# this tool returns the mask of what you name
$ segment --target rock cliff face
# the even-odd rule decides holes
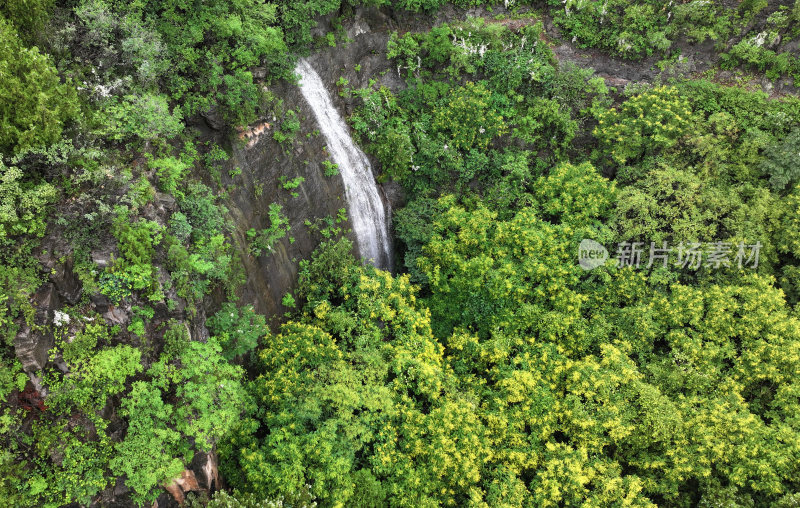
[[[280,127],[271,118],[261,122],[263,126],[261,134],[256,128],[246,143],[229,139],[230,134],[210,131],[209,136],[224,147],[226,143],[233,153],[223,172],[223,184],[228,192],[227,205],[233,226],[232,240],[241,258],[246,279],[241,295],[244,302],[253,304],[257,312],[272,316],[282,313],[281,298],[295,286],[299,261],[311,253],[317,244],[304,222],[317,217],[336,216],[338,210],[345,206],[343,185],[340,177],[326,177],[321,162],[327,159],[322,138],[314,135],[313,117],[295,87],[290,84],[280,84],[270,90],[284,101],[284,108],[296,111],[302,127],[292,144],[281,144],[273,139],[274,130]],[[271,203],[281,204],[290,224],[289,236],[274,244],[272,252],[263,252],[258,258],[250,253],[247,231],[252,228],[258,231],[269,227],[268,209]],[[299,176],[305,179],[295,191],[283,189],[279,180],[281,176],[291,179]],[[241,169],[241,175],[231,177],[229,172]],[[298,197],[292,197],[291,191],[297,193]]]
[[[22,365],[25,372],[32,375],[43,369],[49,358],[48,351],[54,346],[54,336],[48,325],[52,324],[56,311],[60,306],[60,300],[55,284],[47,283],[36,292],[32,299],[32,304],[36,310],[34,320],[32,325],[23,324],[14,341],[15,353]]]
[[[231,157],[220,170],[232,227],[232,242],[241,260],[245,282],[241,290],[242,303],[254,305],[255,309],[277,323],[285,310],[281,303],[282,297],[296,287],[299,261],[309,256],[320,242],[304,223],[308,220],[337,216],[338,211],[347,206],[341,176],[325,176],[323,162],[331,159],[314,116],[295,83],[280,82],[268,88],[285,111],[295,110],[301,127],[292,142],[279,143],[273,137],[281,118],[263,118],[243,130],[237,131],[225,127],[212,112],[191,122],[199,130],[204,141],[212,141],[226,148]],[[43,239],[35,254],[41,265],[41,272],[46,282],[29,298],[36,315],[30,326],[22,322],[13,343],[15,353],[38,390],[42,388],[36,375],[49,361],[49,351],[54,345],[52,327],[56,312],[64,305],[74,305],[82,298],[84,288],[73,267],[73,251],[61,228],[56,228]],[[331,95],[339,114],[346,118],[353,110],[356,100],[341,98],[335,85],[339,77],[345,77],[353,88],[367,86],[369,77],[385,72],[378,83],[395,90],[404,86],[385,57],[388,29],[396,24],[389,16],[374,8],[357,12],[345,25],[350,42],[316,52],[307,58],[316,69]],[[214,311],[225,298],[222,294],[213,295],[191,316],[185,312],[185,302],[176,296],[173,287],[166,295],[175,305],[169,309],[162,303],[154,306],[155,316],[146,329],[150,339],[159,344],[164,322],[171,318],[186,321],[193,340],[205,340],[209,335],[204,326],[205,316]],[[279,203],[290,222],[291,231],[269,251],[259,256],[251,256],[247,234],[248,229],[260,230],[269,226],[268,210],[271,203]],[[109,324],[120,324],[123,330],[130,321],[130,304],[115,307],[102,293],[88,295],[93,309],[97,310]],[[147,205],[144,215],[162,225],[175,207],[174,198],[157,192],[155,202]],[[106,267],[115,251],[115,239],[107,234],[90,256],[99,269]],[[290,179],[300,176],[305,180],[296,190],[283,189],[280,176]],[[380,187],[381,198],[401,199],[395,189]],[[320,33],[329,31],[331,17],[319,19]],[[204,175],[212,187],[216,187],[209,175]]]
[[[279,118],[263,118],[240,133],[227,132],[212,118],[201,120],[196,125],[204,134],[205,138],[223,146],[233,155],[223,170],[222,181],[229,194],[226,204],[235,228],[233,240],[241,258],[246,280],[240,296],[243,303],[252,304],[256,311],[273,318],[273,326],[286,310],[281,303],[282,297],[296,287],[299,260],[309,257],[319,242],[304,225],[305,221],[337,215],[338,210],[347,206],[341,176],[325,177],[322,163],[330,158],[312,111],[295,83],[277,83],[268,90],[283,102],[283,109],[297,112],[301,127],[293,143],[279,144],[272,136],[281,123]],[[370,78],[377,79],[377,86],[385,86],[395,92],[407,86],[386,56],[386,47],[391,30],[423,30],[448,20],[487,14],[483,9],[462,10],[447,6],[432,16],[372,8],[360,8],[343,23],[349,42],[318,50],[306,58],[326,85],[339,114],[346,119],[357,105],[356,99],[341,97],[336,82],[343,76],[352,88],[368,87]],[[280,203],[292,226],[289,235],[274,246],[274,251],[255,257],[249,253],[247,232],[251,227],[258,231],[269,225],[268,210],[271,203]],[[397,183],[379,185],[381,197],[389,202],[392,209],[401,208],[404,197]],[[294,197],[279,185],[280,176],[290,179],[301,176],[305,179]],[[332,15],[318,19],[317,36],[330,32]],[[379,165],[371,158],[373,169],[380,172]],[[238,173],[237,168],[241,169],[241,175],[230,177],[229,172]]]
[[[341,175],[325,176],[322,162],[331,159],[312,111],[294,83],[280,83],[270,87],[270,92],[283,101],[283,109],[296,111],[301,126],[293,142],[278,143],[272,136],[280,123],[280,118],[263,118],[245,131],[233,134],[216,130],[207,122],[199,127],[204,130],[206,137],[229,149],[232,155],[223,172],[222,178],[229,195],[226,203],[234,226],[233,241],[242,260],[246,281],[241,294],[243,303],[253,304],[257,312],[273,317],[279,316],[286,310],[281,303],[283,296],[295,288],[299,261],[309,256],[319,241],[305,224],[306,220],[336,216],[338,211],[347,206]],[[351,43],[319,51],[308,58],[326,85],[340,114],[346,118],[354,106],[354,101],[339,96],[335,81],[344,76],[352,87],[367,86],[369,77],[387,71],[379,83],[396,90],[403,85],[384,56],[388,33],[384,30],[374,33],[371,24],[383,28],[390,20],[376,11],[371,11],[368,18],[358,15],[348,24]],[[265,252],[257,258],[249,253],[247,232],[251,227],[258,231],[269,226],[268,210],[271,203],[280,203],[291,227],[289,234],[275,245],[272,252]],[[294,198],[290,191],[282,188],[279,180],[282,175],[289,179],[301,176],[305,180],[294,192],[299,194]],[[236,168],[242,173],[232,178],[228,172],[237,173]],[[379,188],[382,198],[386,200],[384,189]],[[359,72],[355,71],[355,64],[361,64]]]

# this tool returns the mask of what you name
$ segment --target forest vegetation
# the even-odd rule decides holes
[[[4,0],[0,16],[0,506],[153,506],[153,502],[215,507],[658,506],[794,507],[800,498],[800,0],[556,0],[538,1],[346,0]],[[346,116],[354,137],[375,163],[378,181],[402,189],[403,202],[392,214],[396,266],[384,271],[356,258],[346,208],[329,217],[291,217],[278,199],[263,211],[265,227],[244,225],[246,249],[237,244],[230,185],[243,169],[226,170],[233,148],[215,143],[197,125],[205,121],[240,145],[243,128],[268,120],[270,140],[288,152],[315,136],[276,91],[296,85],[295,60],[327,47],[357,44],[343,27],[361,10],[388,13],[399,25],[387,33],[384,54],[402,87],[382,86],[378,74],[353,87],[345,77],[327,86],[354,107]],[[248,278],[242,259],[274,256],[305,227],[317,241],[281,301],[283,313],[265,315],[240,296]],[[652,82],[611,83],[586,66],[559,60],[553,49],[560,43],[628,65],[657,65],[663,72]],[[172,499],[167,488],[202,454],[216,459],[222,483]],[[269,187],[287,203],[304,192],[305,177],[288,171]],[[584,239],[608,248],[608,259],[587,271],[578,261]],[[700,46],[712,60],[701,73],[682,70],[683,52]],[[50,338],[46,352],[23,355],[23,345],[37,337]],[[418,21],[441,12],[459,15],[421,28]],[[325,178],[339,178],[337,164],[323,160]],[[74,299],[59,289],[71,276]],[[650,259],[669,245],[671,258]]]

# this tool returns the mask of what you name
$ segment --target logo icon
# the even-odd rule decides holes
[[[583,239],[580,243],[578,249],[578,258],[580,267],[585,270],[588,271],[603,265],[609,257],[608,252],[604,246],[594,240],[588,239]]]

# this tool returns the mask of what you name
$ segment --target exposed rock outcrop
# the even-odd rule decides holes
[[[32,374],[42,369],[48,361],[49,351],[54,346],[54,336],[48,325],[52,324],[55,311],[60,308],[61,303],[55,285],[51,283],[47,283],[36,292],[31,299],[31,303],[36,310],[32,326],[27,324],[22,325],[14,340],[15,353],[26,373]]]
[[[186,498],[186,495],[190,492],[205,492],[209,498],[214,492],[220,488],[220,479],[217,467],[217,456],[213,453],[208,453],[200,452],[195,455],[188,469],[184,470],[179,477],[165,485],[165,489],[171,496],[174,501],[182,505]],[[168,506],[170,503],[163,499],[157,504],[160,506]]]
[[[246,281],[241,295],[243,303],[253,304],[257,312],[279,317],[286,310],[281,303],[282,297],[296,287],[299,260],[309,257],[320,241],[305,224],[306,220],[336,216],[339,210],[346,207],[343,183],[340,176],[325,176],[322,162],[329,159],[324,138],[320,135],[313,113],[303,98],[297,86],[291,83],[276,83],[269,88],[272,93],[283,100],[283,108],[296,111],[301,127],[293,142],[280,144],[273,137],[273,132],[280,127],[281,119],[263,119],[244,130],[229,135],[210,129],[203,129],[207,138],[230,148],[232,155],[222,174],[222,182],[228,192],[227,205],[235,228],[232,237],[242,260]],[[391,21],[387,14],[376,9],[357,10],[354,20],[346,26],[353,39],[350,43],[323,50],[309,57],[329,91],[340,114],[348,115],[357,103],[355,99],[340,96],[335,84],[340,76],[348,80],[351,87],[365,87],[371,77],[379,76],[379,83],[396,91],[406,86],[395,73],[387,72],[391,65],[384,55]],[[257,257],[250,254],[247,233],[250,228],[260,230],[269,226],[268,211],[270,203],[280,203],[291,227],[288,236],[273,246],[273,250]],[[281,176],[292,178],[299,176],[304,178],[294,197],[278,183]],[[360,71],[355,71],[355,64],[360,64]]]
[[[180,476],[164,487],[172,496],[177,503],[181,504],[184,502],[186,493],[194,491],[198,491],[202,490],[199,486],[194,474],[191,470],[184,470]]]

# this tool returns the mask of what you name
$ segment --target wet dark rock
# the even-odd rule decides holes
[[[123,495],[127,494],[130,490],[125,483],[123,477],[118,477],[113,490],[113,495],[117,497],[123,496]]]
[[[155,324],[163,322],[170,318],[170,312],[166,301],[160,301],[152,304],[152,307],[154,311],[154,316],[153,323]]]
[[[23,367],[24,371],[28,373],[34,373],[42,369],[47,363],[49,356],[49,350],[54,346],[54,336],[49,326],[52,322],[55,310],[60,309],[60,300],[55,285],[48,282],[33,295],[31,302],[36,310],[33,326],[23,325],[14,340],[15,353]]]
[[[105,313],[112,305],[112,303],[106,295],[99,293],[90,296],[90,300],[93,308],[101,314]]]
[[[160,192],[156,192],[155,197],[155,202],[160,210],[173,211],[176,207],[176,199],[172,195]]]
[[[406,198],[404,190],[398,182],[392,181],[387,181],[381,185],[386,198],[391,206],[392,210],[396,210],[402,208],[406,203]]]
[[[142,211],[142,216],[148,220],[158,222],[159,215],[157,209],[152,203],[147,203],[144,207]]]
[[[221,479],[218,470],[218,460],[215,453],[198,452],[194,456],[189,468],[194,474],[200,488],[212,492],[221,488]]]
[[[183,319],[185,317],[185,313],[186,303],[184,299],[178,297],[176,291],[173,289],[171,289],[166,292],[165,299],[168,302],[175,302],[167,305],[169,310],[170,308],[168,315],[169,318],[179,319]]]
[[[170,493],[165,490],[157,499],[153,504],[151,508],[180,508],[181,504],[176,501]]]
[[[200,114],[204,120],[206,124],[211,128],[218,131],[223,130],[226,125],[222,117],[219,113],[215,106],[211,108],[206,112]]]
[[[206,318],[205,311],[201,308],[191,321],[189,328],[191,339],[192,341],[207,342],[211,335],[205,325]]]
[[[49,279],[55,286],[58,292],[59,296],[69,304],[73,305],[77,303],[83,291],[83,287],[81,282],[74,270],[74,262],[71,255],[66,257],[64,263],[59,263],[58,260],[51,258],[41,264],[47,269],[50,274]]]
[[[349,25],[346,31],[348,38],[353,39],[358,36],[370,32],[370,27],[367,21],[363,19],[357,14],[353,20],[347,25]]]
[[[254,79],[264,79],[266,76],[267,72],[265,67],[253,67],[255,68],[251,69],[251,73]]]
[[[66,301],[69,305],[74,305],[79,300],[82,293],[82,284],[75,271],[72,248],[69,242],[65,239],[63,234],[59,232],[44,239],[34,255],[39,262],[41,272],[47,275],[49,281],[55,285],[61,299]]]
[[[362,21],[368,25],[369,31],[374,32],[383,31],[389,29],[390,17],[386,12],[374,7],[367,7],[365,8],[361,8],[357,10],[354,22]]]

